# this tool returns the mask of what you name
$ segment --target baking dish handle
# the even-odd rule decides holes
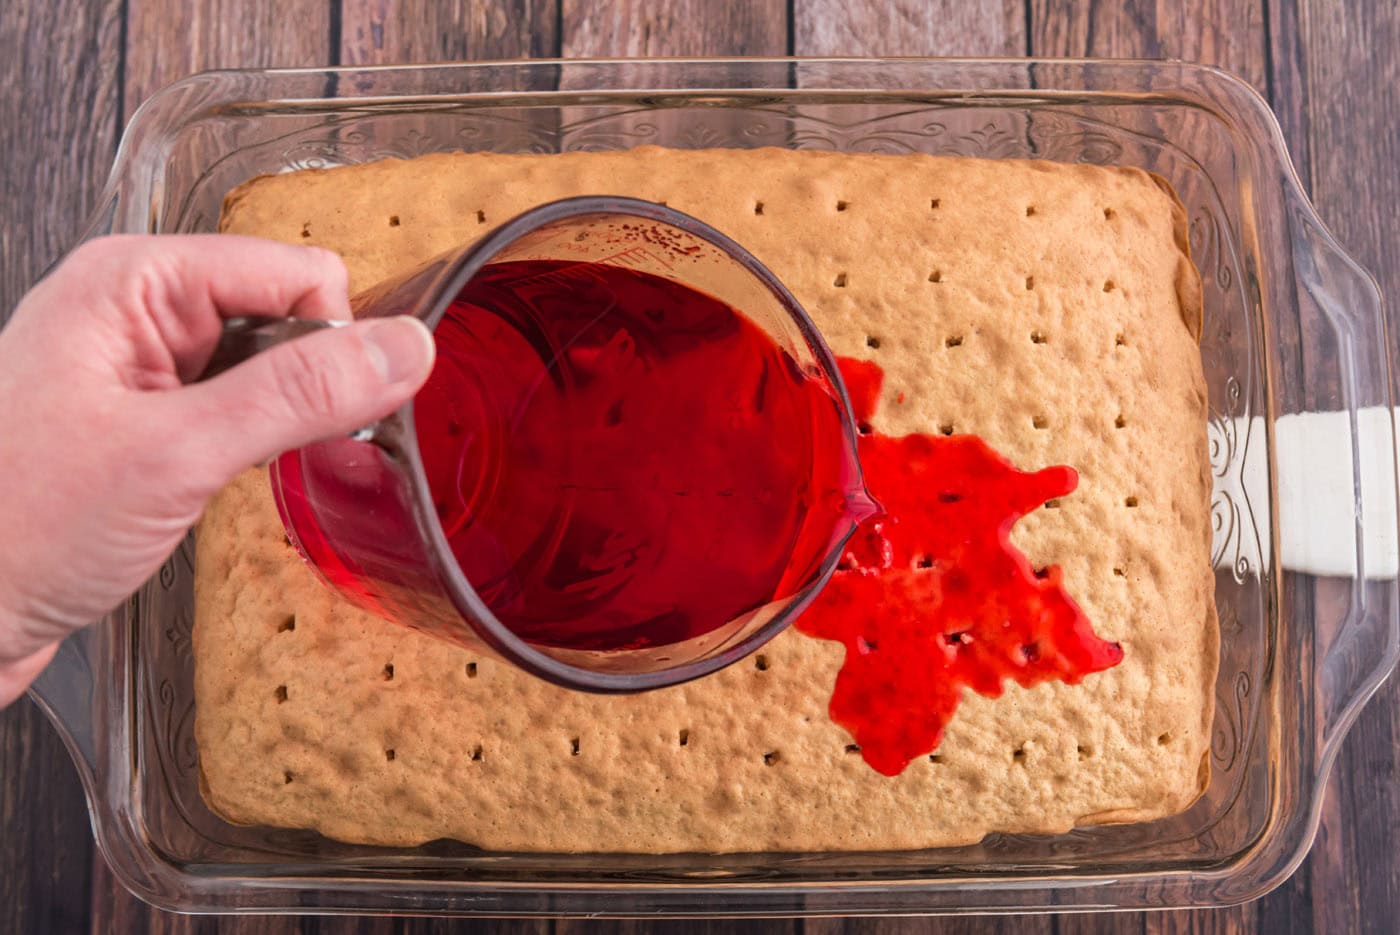
[[[1400,519],[1397,515],[1396,439],[1391,396],[1390,352],[1382,296],[1374,280],[1338,245],[1302,194],[1296,191],[1290,213],[1292,242],[1298,287],[1336,335],[1338,398],[1321,403],[1338,408],[1349,421],[1351,478],[1354,497],[1355,571],[1349,579],[1316,578],[1314,645],[1316,712],[1320,729],[1318,745],[1320,775],[1324,777],[1341,741],[1364,704],[1393,670],[1400,655],[1400,594],[1397,583],[1396,543],[1400,540]]]

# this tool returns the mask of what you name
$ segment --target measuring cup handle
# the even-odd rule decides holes
[[[276,345],[319,330],[348,325],[349,321],[262,316],[241,316],[225,320],[222,333],[204,370],[196,382],[212,378],[257,354]]]

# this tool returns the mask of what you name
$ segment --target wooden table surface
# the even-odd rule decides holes
[[[390,0],[0,0],[0,321],[45,267],[72,244],[106,176],[123,124],[142,100],[167,82],[207,68],[397,63],[527,57],[832,54],[1179,58],[1215,64],[1241,75],[1265,95],[1278,115],[1303,182],[1339,240],[1378,278],[1391,303],[1400,301],[1400,4],[1393,0],[1078,0],[1061,4],[1045,0],[510,0],[396,4]],[[736,928],[782,932],[1235,932],[1396,932],[1400,916],[1400,681],[1392,680],[1371,703],[1347,739],[1329,784],[1320,833],[1309,858],[1287,884],[1253,904],[1230,909],[1087,916],[733,923]],[[57,735],[29,701],[0,713],[0,932],[411,933],[482,929],[528,932],[647,931],[645,923],[428,921],[355,918],[190,918],[153,911],[120,889],[94,850],[81,790]],[[697,932],[729,923],[668,923],[667,930]]]

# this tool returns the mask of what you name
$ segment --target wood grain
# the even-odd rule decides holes
[[[76,238],[88,220],[111,162],[122,115],[119,87],[121,39],[119,2],[56,1],[40,5],[0,4],[0,194],[0,324],[5,321],[23,293]],[[93,848],[84,801],[76,772],[54,729],[32,703],[24,699],[0,712],[0,858],[0,932],[76,932],[87,927],[90,909],[87,897]]]
[[[25,290],[72,242],[88,219],[111,163],[123,115],[119,98],[121,49],[120,4],[117,0],[63,0],[59,2],[0,7],[0,125],[0,282],[0,321],[4,320]]]
[[[1175,58],[1215,65],[1237,73],[1259,88],[1264,88],[1268,60],[1263,0],[1195,0],[1189,3],[1175,3],[1170,0],[1127,0],[1123,2],[1029,0],[1030,46],[1031,55],[1118,58]],[[1213,911],[1175,911],[1161,914],[1117,916],[1112,924],[1130,930],[1136,926],[1147,932],[1245,932],[1255,928],[1257,906],[1248,905]],[[1104,920],[1089,916],[1069,916],[1059,921],[1056,932],[1065,935],[1120,929],[1104,927]]]
[[[1266,86],[1265,0],[1072,0],[1029,0],[1030,54],[1038,57],[1170,58],[1216,65],[1236,73],[1261,90]]]
[[[816,56],[862,55],[883,56],[1014,56],[1026,54],[1025,8],[1021,0],[985,0],[981,3],[957,0],[793,0],[793,31],[795,39],[793,54]]]
[[[220,68],[322,65],[331,60],[329,5],[318,0],[207,0],[198,4],[177,0],[126,0],[128,46],[125,53],[124,105],[128,114],[159,88],[197,71]],[[283,920],[258,920],[243,928],[248,920],[212,922],[171,915],[151,909],[120,888],[99,857],[94,863],[91,926],[92,932],[191,932],[218,925],[217,931],[294,932],[296,923]]]
[[[81,789],[74,768],[54,729],[32,703],[23,699],[0,713],[0,831],[6,843],[0,849],[0,932],[76,932],[85,929],[90,911],[86,894],[89,883],[93,846]]]
[[[667,4],[645,1],[605,4],[582,0],[562,0],[561,12],[563,56],[573,58],[590,56],[755,55],[783,54],[786,50],[787,20],[784,6],[775,0],[759,0],[751,4],[708,3],[703,0],[682,0]],[[554,935],[642,935],[656,930],[656,924],[644,921],[588,922],[563,919],[554,925]],[[793,935],[801,931],[800,923],[787,920],[739,923],[734,929],[742,932]],[[669,935],[701,935],[721,931],[724,924],[712,921],[671,922],[664,926]],[[648,119],[664,132],[673,132],[683,115],[664,114]]]
[[[1389,303],[1392,356],[1396,347],[1400,287],[1400,230],[1395,222],[1400,196],[1400,6],[1392,2],[1341,4],[1313,0],[1298,6],[1302,107],[1307,116],[1306,179],[1321,217],[1352,256],[1375,275]],[[1400,832],[1400,684],[1393,676],[1366,708],[1346,740],[1333,773],[1322,831],[1312,856],[1281,896],[1307,886],[1314,931],[1394,932],[1400,909],[1400,870],[1395,843]],[[1304,911],[1303,898],[1292,900],[1297,911]]]
[[[1268,16],[1267,29],[1269,69],[1265,77],[1264,91],[1280,124],[1293,162],[1305,184],[1310,176],[1310,126],[1307,102],[1306,85],[1309,68],[1302,42],[1299,20],[1304,11],[1299,9],[1299,0],[1269,0],[1266,10]]]
[[[913,935],[917,933],[931,935],[1051,935],[1056,920],[1049,916],[996,916],[984,917],[972,916],[922,919],[884,918],[818,919],[804,920],[800,932],[804,935]]]
[[[339,62],[348,65],[371,65],[492,59],[553,57],[559,54],[557,33],[558,6],[555,0],[506,0],[498,3],[424,2],[395,3],[390,0],[339,0],[341,41]]]
[[[674,56],[781,55],[787,51],[787,19],[782,0],[747,0],[738,3],[685,0],[658,3],[653,0],[619,0],[603,3],[586,0],[562,0],[562,54],[569,58],[592,56],[627,57],[650,56]]]
[[[331,7],[325,0],[202,0],[198,3],[181,0],[126,0],[128,45],[125,72],[125,102],[129,112],[162,86],[198,71],[221,68],[317,66],[332,62],[330,37]]]

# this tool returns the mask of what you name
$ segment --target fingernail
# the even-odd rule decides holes
[[[425,376],[432,366],[435,349],[431,334],[419,320],[404,315],[375,322],[366,330],[364,337],[372,363],[387,383],[398,383]]]

